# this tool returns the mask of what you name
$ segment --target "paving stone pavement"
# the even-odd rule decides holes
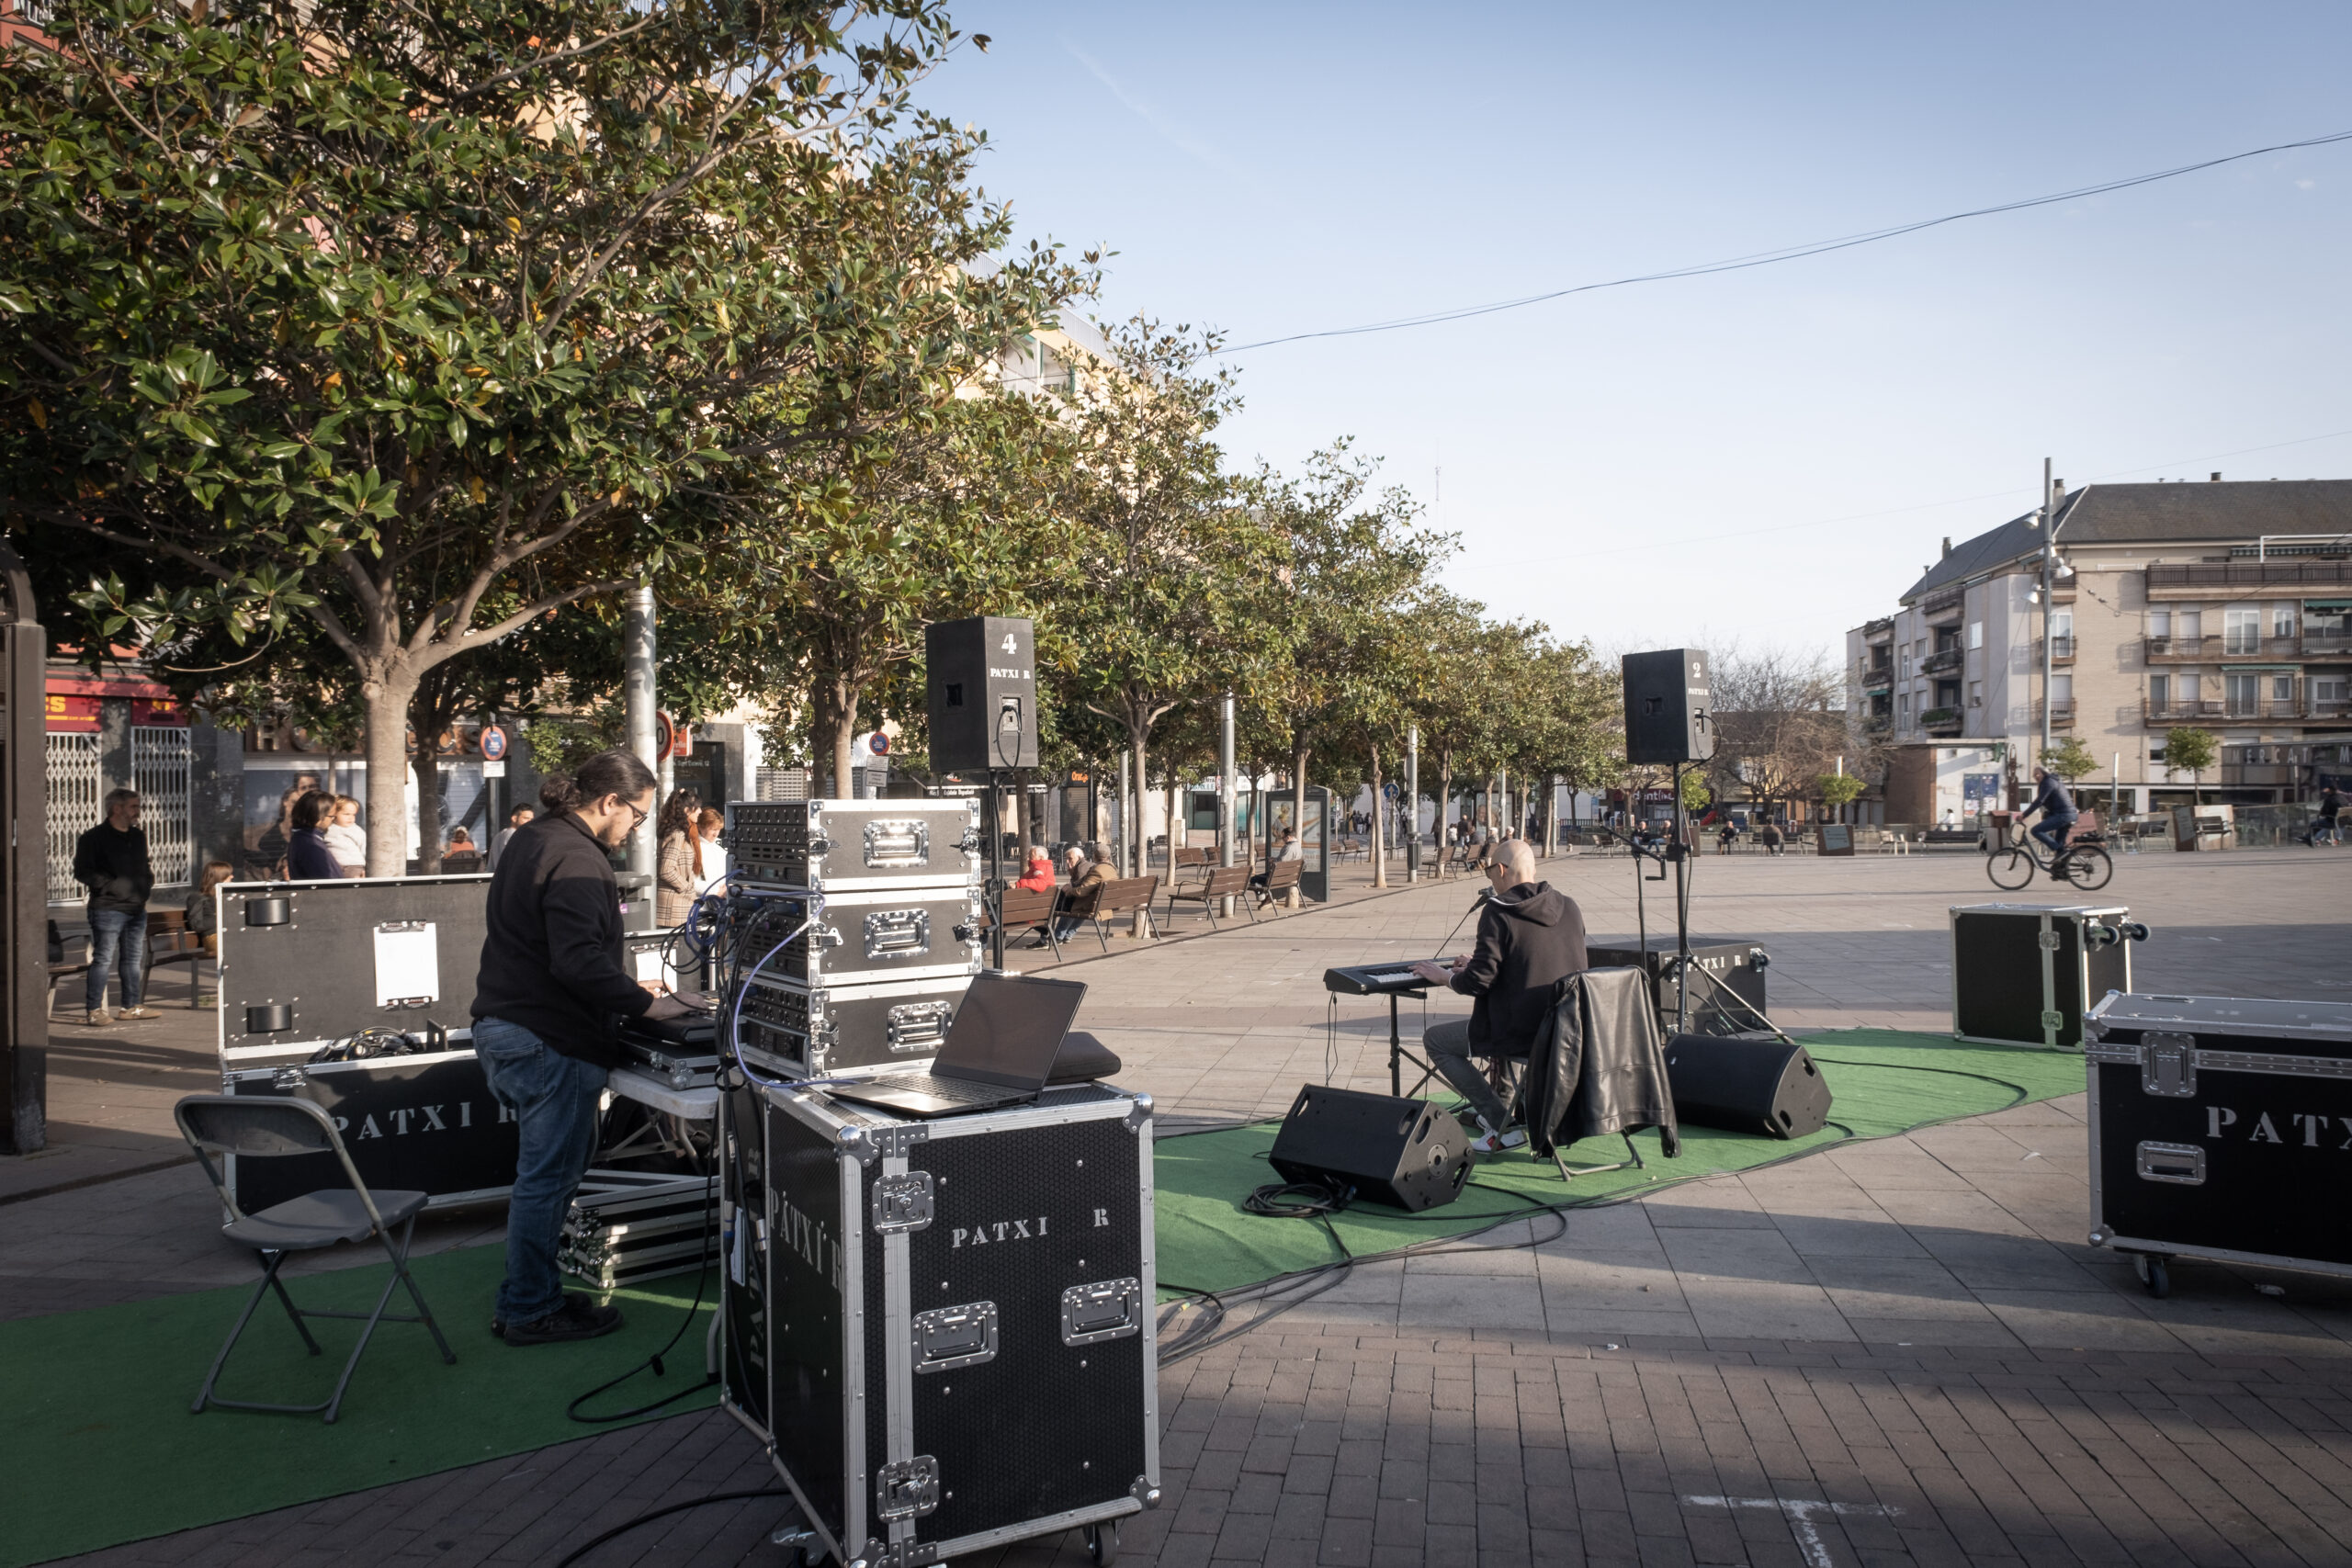
[[[1124,1561],[1146,1562],[1747,1564],[2352,1563],[2352,1292],[2316,1278],[2182,1264],[2169,1301],[2149,1300],[2113,1259],[2088,1247],[2082,1100],[2071,1097],[1666,1190],[1630,1203],[1512,1223],[1474,1242],[1364,1264],[1256,1328],[1168,1366],[1162,1378],[1167,1506],[1130,1523]],[[1441,952],[1473,889],[1457,881],[1065,965],[1092,987],[1080,1022],[1108,1040],[1176,1125],[1278,1113],[1304,1079],[1385,1086],[1385,1009],[1351,998],[1333,1014],[1317,982],[1325,965]],[[92,1555],[93,1563],[541,1562],[649,1507],[765,1482],[754,1444],[718,1415],[685,1416],[450,1473]],[[2002,899],[1968,856],[1700,861],[1691,897],[1694,932],[1764,942],[1775,1014],[1789,1027],[1948,1028],[1948,907]],[[2332,997],[2352,987],[2337,868],[2323,851],[2126,857],[2106,897],[2156,928],[2134,956],[2142,987],[2216,994]],[[209,1235],[187,1171],[164,1171],[0,1208],[0,1316],[219,1282],[249,1267]],[[778,1562],[764,1501],[700,1509],[635,1531],[586,1563]],[[1630,863],[1583,856],[1545,865],[1582,903],[1595,937],[1634,929]],[[1028,1564],[1084,1561],[1075,1537],[1007,1549],[976,1562]],[[488,1239],[494,1224],[445,1220],[437,1246]],[[1669,906],[1649,886],[1651,929]]]

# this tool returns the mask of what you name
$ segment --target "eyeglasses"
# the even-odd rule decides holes
[[[628,833],[632,834],[643,826],[651,815],[648,809],[637,807],[634,803],[624,799],[619,802],[633,813],[633,821]]]

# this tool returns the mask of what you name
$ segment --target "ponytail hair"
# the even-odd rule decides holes
[[[540,790],[540,803],[549,814],[561,814],[609,795],[630,800],[657,786],[657,777],[639,757],[624,749],[605,750],[585,761],[572,774],[556,773],[544,778]]]

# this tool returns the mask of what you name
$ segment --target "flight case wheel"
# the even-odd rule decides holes
[[[2167,1259],[2161,1256],[2146,1254],[2135,1254],[2133,1259],[2135,1273],[2152,1296],[2160,1299],[2168,1297],[2170,1286]]]
[[[1106,1566],[1117,1562],[1119,1533],[1115,1523],[1087,1527],[1085,1533],[1090,1561],[1095,1564]]]

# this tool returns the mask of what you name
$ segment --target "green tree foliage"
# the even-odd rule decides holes
[[[679,502],[741,464],[856,442],[944,395],[1057,276],[1058,259],[1036,253],[977,274],[961,265],[1001,247],[1006,225],[966,181],[978,139],[908,105],[910,85],[957,40],[936,0],[771,7],[584,0],[521,9],[505,0],[451,0],[426,14],[350,0],[186,7],[143,0],[59,0],[52,27],[65,52],[17,49],[0,72],[0,480],[13,525],[80,531],[175,568],[175,581],[142,595],[111,577],[85,598],[101,636],[163,646],[207,625],[252,639],[306,616],[355,670],[368,734],[371,873],[398,870],[403,719],[428,670],[526,627],[551,608],[607,594],[648,570],[696,570],[717,551],[709,509]]]
[[[2061,743],[2043,750],[2041,755],[2041,765],[2071,784],[2097,770],[2100,764],[2079,737],[2068,737]]]
[[[2174,728],[2167,736],[2162,755],[2168,770],[2191,772],[2194,790],[2201,790],[2201,773],[2216,764],[2219,750],[2217,737],[2210,730],[2186,726]]]

